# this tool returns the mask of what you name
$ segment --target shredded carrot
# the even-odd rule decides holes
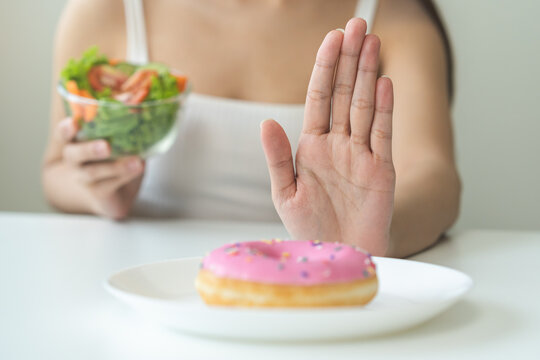
[[[90,122],[94,119],[97,114],[98,106],[93,104],[87,104],[83,105],[83,110],[84,118],[85,122]],[[87,91],[88,90],[82,89],[79,91],[79,95],[86,98],[93,99],[95,98]]]
[[[173,75],[176,79],[179,92],[183,92],[185,88],[187,81],[187,77],[182,75]]]
[[[82,98],[83,97],[91,99],[95,99],[94,98],[87,90],[83,89],[79,90],[79,94]]]
[[[70,80],[68,81],[67,81],[65,86],[67,91],[72,94],[79,95],[79,89],[76,82],[74,80]]]

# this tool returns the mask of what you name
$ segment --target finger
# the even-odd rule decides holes
[[[261,123],[261,140],[266,159],[271,181],[272,194],[274,199],[286,199],[292,197],[296,191],[296,182],[291,147],[288,139],[282,127],[275,120],[266,120]]]
[[[63,155],[64,160],[69,163],[77,166],[90,161],[104,160],[110,157],[110,148],[108,143],[104,140],[97,140],[93,141],[76,143],[69,143],[64,146]]]
[[[318,51],[315,64],[311,77],[307,92],[303,129],[303,133],[320,134],[328,132],[330,119],[330,113],[332,89],[335,68],[344,34],[336,29],[327,34]]]
[[[392,81],[386,77],[382,77],[377,82],[375,99],[376,97],[375,113],[371,131],[370,143],[374,158],[386,162],[392,162],[392,125],[393,103],[393,88]]]
[[[138,178],[144,173],[144,164],[142,161],[140,171],[127,173],[117,177],[107,179],[91,184],[91,189],[96,193],[102,196],[107,196],[114,193],[124,186]]]
[[[71,141],[75,138],[78,129],[75,122],[71,117],[67,117],[58,123],[56,127],[56,137],[59,141],[63,143],[67,143]]]
[[[332,111],[332,132],[339,133],[350,134],[350,129],[349,122],[351,102],[358,66],[360,52],[364,38],[367,26],[365,20],[358,18],[353,18],[347,24],[337,67],[333,90]]]
[[[380,41],[377,36],[369,34],[365,38],[363,44],[359,61],[357,76],[351,104],[350,116],[351,136],[351,141],[356,145],[364,146],[369,150],[369,136],[374,112],[375,90],[378,73],[379,59]]]
[[[110,162],[90,163],[80,166],[78,171],[80,180],[86,183],[93,183],[130,174],[139,174],[142,172],[143,164],[140,158],[136,157],[128,157]]]

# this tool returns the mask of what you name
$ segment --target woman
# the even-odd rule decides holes
[[[106,162],[110,149],[105,141],[73,143],[75,130],[68,119],[63,121],[59,97],[54,95],[50,141],[44,158],[43,181],[48,200],[61,211],[90,213],[121,220],[133,209],[142,214],[230,219],[277,220],[279,215],[292,238],[312,238],[357,244],[377,255],[407,256],[431,245],[456,219],[459,205],[460,183],[454,159],[449,103],[450,95],[449,55],[445,36],[429,2],[416,0],[295,0],[197,0],[159,0],[145,2],[143,11],[141,0],[98,0],[90,2],[72,0],[66,7],[59,26],[55,50],[55,80],[64,63],[94,43],[108,56],[143,62],[148,59],[163,62],[188,74],[199,92],[191,95],[176,143],[166,155],[144,162],[134,156]],[[260,120],[272,117],[285,126],[290,139],[274,119],[260,124],[263,155],[256,133]],[[369,24],[374,34],[365,35]],[[345,31],[331,30],[342,27],[346,23]]]

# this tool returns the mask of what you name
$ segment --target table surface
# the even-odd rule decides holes
[[[540,359],[540,232],[494,231],[468,231],[451,235],[433,248],[411,259],[452,267],[468,274],[476,281],[473,290],[461,301],[444,313],[424,324],[403,332],[374,338],[332,342],[274,343],[218,340],[180,334],[146,322],[132,310],[105,292],[103,282],[109,274],[130,266],[167,259],[202,255],[213,248],[229,241],[288,236],[282,225],[270,223],[243,223],[170,220],[135,220],[119,223],[83,216],[0,213],[0,359],[214,359],[218,357],[228,359],[332,359],[351,358],[384,359],[405,358],[424,359],[498,359],[514,356],[520,359]]]

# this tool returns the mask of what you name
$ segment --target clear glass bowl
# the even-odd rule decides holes
[[[128,155],[136,155],[146,158],[150,156],[166,152],[174,142],[184,103],[191,90],[191,83],[188,81],[182,93],[175,97],[141,103],[136,105],[129,105],[103,100],[98,100],[84,97],[69,93],[60,82],[56,88],[63,99],[67,115],[75,119],[79,125],[79,130],[76,137],[77,142],[98,139],[106,139],[111,146],[111,158]]]

